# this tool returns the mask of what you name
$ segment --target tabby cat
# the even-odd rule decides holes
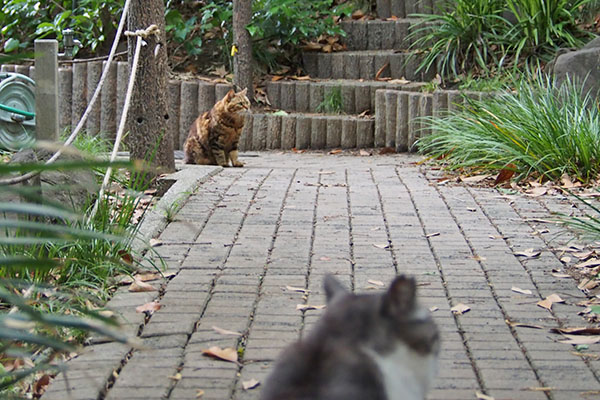
[[[330,275],[324,279],[327,299],[327,311],[308,334],[284,351],[266,381],[261,395],[263,400],[423,400],[435,374],[439,349],[439,334],[428,310],[419,307],[416,300],[416,284],[414,279],[403,276],[395,277],[386,293],[353,295]]]
[[[184,145],[185,163],[189,164],[229,166],[229,160],[233,167],[242,167],[243,163],[238,160],[238,144],[244,124],[244,116],[241,112],[249,109],[250,101],[246,95],[247,89],[235,93],[232,88],[224,98],[217,102],[210,111],[204,113],[196,119],[190,130]]]

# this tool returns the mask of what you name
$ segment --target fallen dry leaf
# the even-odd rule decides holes
[[[176,373],[175,375],[167,377],[170,379],[175,381],[179,381],[183,378],[182,377],[181,373]]]
[[[375,280],[371,279],[367,281],[370,284],[381,287],[385,286],[384,283],[378,280]]]
[[[310,290],[308,290],[304,288],[290,286],[286,286],[285,289],[289,291],[298,292],[306,294],[310,293]]]
[[[485,175],[465,176],[460,176],[459,180],[465,183],[477,183],[481,182],[489,177],[491,175],[483,174]]]
[[[119,249],[118,254],[125,263],[129,264],[133,264],[134,259],[133,258],[132,254],[124,250],[120,250]]]
[[[514,286],[510,289],[514,292],[527,295],[531,295],[532,293],[532,291],[527,289],[522,289]]]
[[[249,379],[251,380],[244,381],[242,382],[242,386],[244,390],[250,390],[255,388],[259,386],[260,384],[260,382],[258,380],[254,379]]]
[[[476,255],[475,254],[472,258],[476,261],[485,261],[486,259],[487,258],[482,256]]]
[[[322,258],[321,256],[319,260],[322,261],[329,261],[332,259],[329,257],[323,256]]]
[[[580,268],[593,267],[600,265],[600,259],[594,258],[581,263],[575,265],[576,268]]]
[[[204,390],[198,389],[197,388],[196,398],[198,399],[202,398],[205,393]]]
[[[600,336],[584,336],[572,335],[564,334],[566,335],[562,335],[567,339],[563,340],[559,340],[560,343],[575,345],[586,345],[598,343],[600,342]]]
[[[439,310],[439,307],[435,306],[433,306],[429,308],[429,311],[432,313]]]
[[[147,283],[138,280],[134,280],[134,281],[130,286],[128,290],[130,292],[146,292],[157,291],[157,289],[153,286]]]
[[[375,244],[374,242],[373,246],[380,249],[389,249],[390,245],[388,244]]]
[[[389,81],[387,82],[394,84],[407,84],[411,82],[403,77],[402,78],[396,79],[392,79]]]
[[[515,256],[518,256],[530,258],[535,258],[541,255],[541,251],[537,250],[532,249],[534,248],[530,248],[523,251],[515,252]]]
[[[438,236],[442,233],[438,232],[433,232],[435,233],[431,233],[424,236],[427,238],[429,238],[433,237]]]
[[[384,147],[379,150],[379,154],[381,155],[392,154],[396,154],[397,152],[395,148],[391,147]]]
[[[154,311],[158,311],[162,306],[161,304],[155,301],[153,301],[137,307],[135,312],[141,313],[146,312],[153,313]]]
[[[223,335],[242,336],[242,334],[238,332],[224,329],[221,328],[216,326],[212,326],[212,329],[218,333]]]
[[[573,327],[569,328],[552,328],[551,331],[558,333],[574,335],[600,335],[600,328],[596,327]]]
[[[297,304],[296,309],[297,310],[303,311],[314,310],[320,310],[326,308],[326,305],[317,305],[301,304]]]
[[[593,279],[585,279],[577,286],[579,290],[584,290],[588,291],[593,289],[599,286],[599,282]]]
[[[548,190],[549,189],[543,186],[538,186],[540,187],[535,187],[526,191],[526,194],[532,197],[538,197],[546,194]]]
[[[469,311],[470,311],[470,307],[462,303],[460,303],[451,308],[451,312],[454,314],[459,315],[461,315]]]
[[[157,247],[162,245],[162,241],[158,240],[160,239],[153,238],[149,240],[149,245],[152,247]]]
[[[330,175],[335,174],[335,171],[321,171],[317,173],[320,175]]]
[[[545,329],[541,326],[532,324],[525,323],[521,323],[508,320],[505,320],[506,323],[512,327],[519,327],[537,329]]]
[[[215,75],[220,77],[223,78],[227,75],[227,70],[225,66],[223,66],[225,65],[214,68],[210,73],[211,75]]]
[[[386,69],[387,68],[391,65],[389,64],[391,63],[387,62],[376,72],[375,79],[376,80],[381,80],[381,76]]]
[[[576,252],[573,253],[573,255],[583,261],[587,260],[588,259],[593,255],[595,254],[595,251],[591,250],[590,251]]]
[[[359,155],[362,156],[370,156],[371,154],[371,153],[365,150],[361,149],[359,152]]]
[[[339,154],[343,152],[343,150],[341,149],[336,149],[329,151],[329,153],[327,154],[334,155]]]
[[[478,391],[476,391],[475,395],[477,400],[495,400],[495,398],[491,396],[486,395]]]
[[[278,75],[274,75],[273,77],[272,75],[271,81],[275,82],[283,79],[284,77],[285,76]]]
[[[498,185],[505,182],[510,180],[514,175],[516,170],[516,166],[514,164],[510,164],[505,167],[505,168],[501,170],[495,179],[494,184]]]
[[[571,276],[569,274],[553,272],[551,275],[554,277],[562,279],[563,278],[570,278]]]
[[[161,274],[157,272],[155,273],[146,273],[135,275],[133,279],[144,282],[153,281],[158,279],[161,278]]]
[[[569,263],[571,261],[571,257],[567,256],[564,256],[560,258],[560,262],[561,261],[565,263]]]
[[[566,189],[570,189],[581,186],[580,182],[573,183],[573,182],[569,176],[566,173],[561,176],[560,182],[561,180],[561,187]]]
[[[115,313],[114,311],[110,310],[102,310],[97,313],[106,318],[110,318],[114,317]]]
[[[236,363],[238,362],[238,354],[236,349],[231,348],[227,348],[223,349],[217,346],[213,346],[206,350],[202,350],[202,354],[208,356],[222,360],[231,362]]]
[[[41,396],[46,389],[50,382],[50,377],[48,374],[44,374],[36,381],[34,386],[33,388],[34,394],[39,395]]]
[[[521,390],[528,391],[541,392],[545,392],[555,390],[557,389],[553,387],[528,387]]]
[[[365,15],[364,11],[357,9],[351,14],[351,18],[355,20],[357,20],[363,18]]]
[[[558,295],[556,294],[552,294],[548,296],[545,299],[538,302],[537,305],[548,310],[552,310],[552,305],[555,303],[561,303],[565,301]]]

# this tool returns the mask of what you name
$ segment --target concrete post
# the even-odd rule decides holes
[[[59,112],[58,89],[58,42],[55,40],[40,40],[35,40],[34,49],[36,56],[35,60],[36,70],[36,135],[38,140],[53,141],[58,141],[59,133]]]

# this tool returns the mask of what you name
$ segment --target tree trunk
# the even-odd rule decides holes
[[[144,30],[153,24],[159,27],[160,32],[159,37],[151,35],[143,39],[148,44],[142,47],[127,121],[127,125],[129,133],[127,143],[132,160],[145,160],[158,169],[151,175],[175,171],[173,144],[173,139],[166,133],[168,116],[167,99],[167,57],[164,12],[164,0],[132,0],[130,12],[128,18],[128,31]],[[129,61],[131,68],[136,45],[137,37],[131,36],[128,40]]]
[[[252,47],[251,38],[246,26],[251,22],[252,10],[252,0],[233,0],[233,22],[234,44],[238,50],[234,57],[234,84],[241,90],[248,88],[248,98],[252,100],[254,96],[253,86],[252,57]]]

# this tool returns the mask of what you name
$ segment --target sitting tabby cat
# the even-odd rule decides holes
[[[437,357],[439,350],[439,333],[428,311],[419,307],[416,302],[416,284],[414,279],[403,276],[396,277],[386,293],[354,295],[348,292],[334,277],[328,276],[324,279],[328,306],[326,312],[309,334],[284,351],[267,380],[261,395],[264,400],[423,400],[435,374]]]
[[[224,98],[217,102],[210,111],[204,113],[196,119],[190,130],[184,145],[185,164],[216,165],[228,167],[230,160],[233,167],[242,167],[243,163],[238,160],[238,144],[244,123],[244,115],[239,112],[249,109],[250,103],[246,95],[247,88],[235,94],[232,88]]]

